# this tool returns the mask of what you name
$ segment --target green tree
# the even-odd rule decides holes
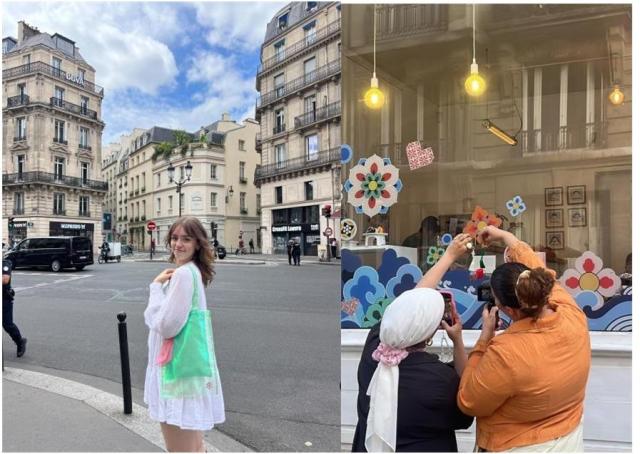
[[[173,150],[173,145],[168,142],[162,142],[159,144],[154,146],[154,152],[151,157],[153,162],[157,161],[158,158],[162,158],[168,160],[170,157]]]

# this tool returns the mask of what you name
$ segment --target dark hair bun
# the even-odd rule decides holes
[[[541,267],[523,271],[519,276],[516,285],[516,293],[520,306],[520,310],[527,316],[532,317],[535,321],[539,318],[545,305],[548,305],[548,299],[555,282],[555,280],[551,272]]]

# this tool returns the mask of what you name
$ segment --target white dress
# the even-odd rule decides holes
[[[148,363],[146,373],[144,392],[144,400],[148,407],[151,419],[177,426],[183,429],[204,431],[212,429],[214,425],[225,421],[224,403],[219,375],[216,374],[217,386],[212,386],[201,396],[194,398],[179,398],[165,399],[160,397],[160,367],[156,365],[156,359],[159,353],[163,340],[174,337],[179,333],[187,321],[193,294],[193,278],[189,267],[191,262],[177,268],[168,284],[151,283],[149,287],[150,291],[149,303],[144,313],[145,323],[150,329],[148,341]],[[196,274],[200,309],[206,309],[206,299],[201,276],[196,266],[192,266]]]

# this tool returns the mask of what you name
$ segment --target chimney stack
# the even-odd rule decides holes
[[[222,121],[232,121],[229,113],[225,112],[222,115]]]
[[[22,43],[25,40],[33,36],[40,34],[39,30],[37,28],[30,26],[23,21],[18,21],[18,43]]]

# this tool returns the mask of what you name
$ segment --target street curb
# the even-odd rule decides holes
[[[108,393],[87,385],[55,376],[29,370],[5,367],[2,376],[3,380],[6,379],[19,384],[36,388],[71,399],[77,400],[89,406],[123,426],[123,427],[165,451],[164,441],[159,424],[148,417],[146,408],[133,402],[132,407],[133,411],[131,415],[124,415],[123,410],[123,401],[121,397]],[[219,449],[205,440],[205,447],[208,452],[224,452]]]
[[[215,260],[215,265],[222,263],[232,264],[253,265],[262,265],[266,264],[266,261],[254,261],[234,260],[219,259]],[[169,263],[168,261],[164,260],[137,259],[133,262],[160,263]]]

